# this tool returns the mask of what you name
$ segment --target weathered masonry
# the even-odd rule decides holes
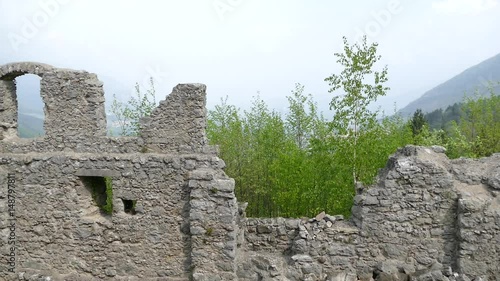
[[[55,280],[187,280],[192,275],[220,276],[226,280],[235,277],[236,225],[237,206],[233,191],[234,182],[223,173],[224,162],[217,157],[214,149],[206,144],[205,86],[201,84],[180,84],[173,91],[143,123],[141,136],[117,138],[106,136],[106,122],[102,84],[95,74],[58,68],[36,63],[16,63],[0,66],[0,247],[1,251],[0,280],[15,280],[19,278],[38,280],[36,276],[48,276]],[[25,73],[35,74],[41,77],[41,95],[45,105],[45,136],[33,139],[21,139],[17,137],[17,105],[14,78]],[[14,217],[9,217],[8,190],[8,175],[15,177],[15,192]],[[9,243],[11,218],[15,218],[15,245]],[[15,255],[14,274],[9,263],[11,252]],[[111,215],[104,211],[109,201],[113,202]]]
[[[107,137],[102,84],[95,74],[53,67],[37,63],[15,63],[0,66],[0,280],[361,280],[467,280],[474,278],[500,281],[500,154],[478,160],[449,160],[438,147],[429,148],[408,146],[393,155],[374,186],[360,188],[354,200],[353,217],[348,222],[339,216],[322,214],[310,219],[246,219],[234,196],[234,181],[225,175],[223,161],[217,157],[217,149],[208,145],[206,138],[206,87],[201,84],[181,84],[143,121],[139,137]],[[41,95],[45,105],[45,136],[32,139],[17,138],[17,104],[15,78],[26,73],[41,76]]]

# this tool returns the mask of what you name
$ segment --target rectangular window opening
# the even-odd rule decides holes
[[[86,176],[80,176],[81,179],[86,188],[91,192],[94,201],[96,205],[100,208],[101,212],[107,215],[111,215],[113,211],[113,196],[112,181],[110,177]]]
[[[124,211],[125,213],[134,215],[136,214],[136,210],[135,209],[137,200],[134,200],[122,199],[124,207]]]

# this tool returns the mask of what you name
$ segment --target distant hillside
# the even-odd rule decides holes
[[[32,138],[44,135],[44,131],[43,126],[44,120],[39,117],[21,113],[19,113],[18,120],[18,130],[20,138]],[[110,135],[116,136],[120,136],[120,128],[114,115],[107,115],[107,119],[109,120],[107,129]]]
[[[417,109],[422,109],[423,112],[430,112],[440,108],[445,108],[463,100],[464,94],[472,95],[477,88],[481,94],[489,94],[487,91],[487,86],[489,81],[500,81],[500,54],[495,56],[467,69],[458,75],[428,91],[420,97],[399,111],[404,116],[412,115]],[[495,88],[496,93],[500,93],[500,85],[496,85]]]
[[[44,135],[43,123],[43,119],[29,115],[20,113],[18,117],[18,126],[19,136],[22,138],[32,138]]]

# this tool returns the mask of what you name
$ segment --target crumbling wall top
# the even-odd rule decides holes
[[[180,84],[173,88],[172,93],[167,96],[165,100],[161,101],[158,107],[154,109],[150,116],[146,117],[141,120],[141,135],[145,142],[147,149],[151,151],[162,152],[178,151],[185,152],[202,152],[207,145],[206,130],[206,86],[203,84],[194,83],[190,84]]]
[[[41,63],[33,62],[18,62],[16,63],[11,63],[0,66],[0,80],[12,80],[19,76],[26,74],[33,74],[42,77],[46,72],[53,71],[54,67],[50,65]]]
[[[173,90],[148,117],[142,118],[139,136],[120,139],[106,136],[107,130],[103,84],[95,74],[84,71],[58,68],[46,64],[33,62],[19,62],[0,66],[0,151],[20,153],[35,152],[45,152],[69,150],[77,152],[94,153],[104,152],[179,153],[201,153],[215,154],[215,147],[209,146],[206,136],[206,85],[194,83],[176,85]],[[40,77],[40,94],[44,103],[45,118],[44,123],[45,136],[30,140],[18,138],[18,109],[15,77],[26,74],[33,74]]]
[[[83,71],[78,71],[55,68],[49,65],[31,62],[21,62],[0,66],[0,118],[1,134],[0,139],[9,140],[17,138],[18,116],[18,110],[16,86],[14,79],[19,76],[26,74],[33,74],[40,77],[40,94],[45,105],[44,110],[45,115],[44,128],[47,138],[61,138],[67,136],[106,136],[106,119],[104,107],[104,94],[101,82],[97,79],[97,75]]]

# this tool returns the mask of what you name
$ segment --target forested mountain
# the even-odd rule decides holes
[[[467,69],[449,80],[439,85],[428,91],[419,98],[399,111],[404,117],[412,115],[417,109],[421,109],[424,113],[429,113],[437,109],[445,108],[454,104],[463,101],[464,95],[471,96],[477,90],[481,95],[489,95],[487,88],[490,81],[500,81],[500,54],[495,56]],[[500,92],[500,84],[495,85],[495,92]]]
[[[455,121],[456,123],[460,123],[460,120],[463,115],[463,109],[462,111],[463,104],[461,101],[460,103],[456,103],[445,108],[447,109],[440,108],[428,113],[426,113],[424,117],[428,123],[431,129],[445,129],[447,125],[452,121]]]

